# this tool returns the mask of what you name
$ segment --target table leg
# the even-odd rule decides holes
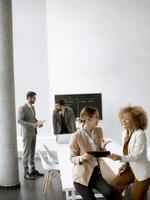
[[[66,199],[67,200],[75,200],[75,191],[65,191]]]

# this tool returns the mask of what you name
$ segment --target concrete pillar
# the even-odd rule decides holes
[[[17,149],[16,132],[16,123],[15,108],[14,85],[14,80],[13,61],[12,28],[12,4],[11,0],[0,0],[0,187],[12,188],[21,185],[19,184],[18,161]]]

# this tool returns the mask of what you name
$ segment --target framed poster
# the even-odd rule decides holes
[[[76,117],[79,117],[81,109],[86,106],[90,106],[98,109],[99,114],[101,121],[102,119],[102,94],[100,93],[91,93],[87,94],[59,94],[55,95],[55,100],[63,99],[65,101],[65,105],[71,107],[73,110]]]

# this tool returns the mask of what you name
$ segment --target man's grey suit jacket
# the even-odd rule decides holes
[[[35,135],[37,132],[37,130],[33,128],[31,124],[34,123],[38,122],[37,121],[36,117],[35,116],[35,111],[33,114],[33,112],[27,103],[26,103],[18,109],[18,120],[17,120],[18,122],[21,126],[21,135],[24,136]]]
[[[71,133],[72,133],[76,131],[75,118],[74,112],[73,112],[72,108],[71,108],[67,106],[65,106],[64,116],[65,118],[65,123],[70,134]],[[56,135],[61,133],[61,119],[60,112],[56,110],[54,110],[53,113],[53,124],[54,134]]]

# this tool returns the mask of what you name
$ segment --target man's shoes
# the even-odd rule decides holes
[[[32,175],[28,173],[25,173],[24,176],[25,179],[30,180],[35,180],[35,176]]]
[[[31,172],[30,175],[36,177],[40,176],[44,176],[44,174],[39,172],[38,170],[35,170]]]

